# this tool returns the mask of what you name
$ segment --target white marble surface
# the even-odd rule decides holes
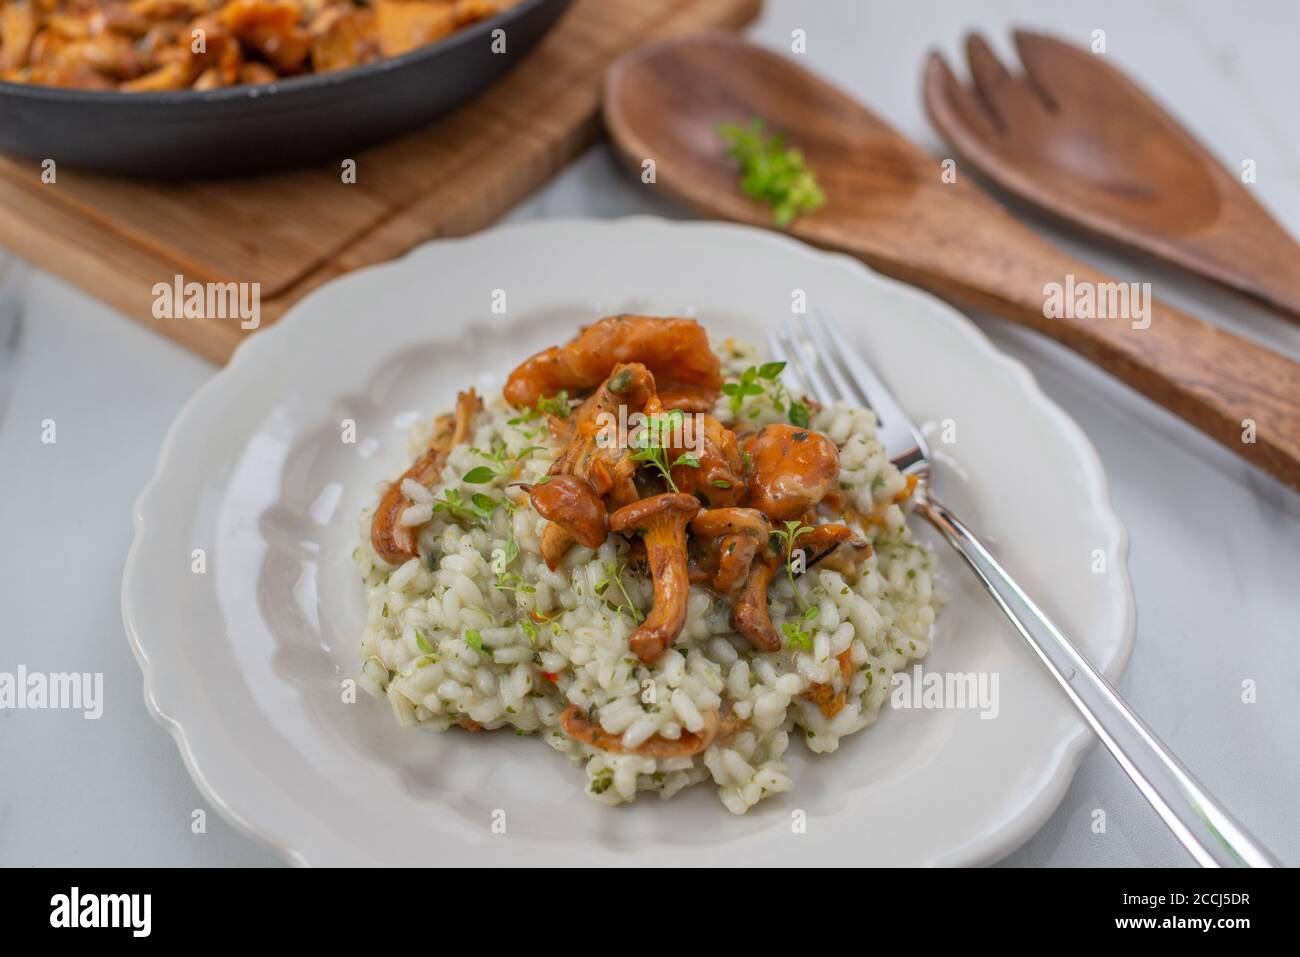
[[[206,834],[191,833],[191,812],[204,807],[168,735],[144,711],[140,676],[122,632],[118,595],[133,500],[149,475],[174,412],[215,369],[46,274],[8,264],[0,274],[0,598],[0,670],[104,672],[105,714],[97,722],[59,711],[0,711],[0,864],[130,865],[271,864],[276,858],[210,813]],[[975,317],[1000,346],[1029,363],[1049,395],[1075,417],[1098,448],[1109,472],[1116,509],[1132,534],[1131,569],[1139,610],[1138,644],[1120,690],[1214,792],[1286,862],[1300,864],[1300,750],[1300,499],[1053,344],[1000,321]],[[1228,163],[1256,160],[1259,196],[1294,234],[1300,235],[1300,132],[1293,101],[1300,77],[1293,46],[1300,29],[1300,8],[1290,2],[1092,2],[1086,5],[1061,2],[880,2],[771,0],[752,34],[765,44],[785,47],[794,28],[809,32],[808,65],[861,96],[902,131],[939,151],[918,99],[918,72],[923,52],[935,45],[955,54],[963,30],[976,24],[1004,50],[1010,24],[1044,27],[1077,40],[1105,28],[1111,55],[1141,79]],[[1181,865],[1189,861],[1106,753],[1093,750],[1053,819],[1006,863],[1025,865]],[[1300,330],[1199,281],[1068,241],[1072,252],[1130,279],[1151,280],[1158,296],[1300,358]],[[627,180],[598,146],[509,216],[678,214],[645,187]],[[41,422],[56,419],[58,444],[41,444]],[[1257,682],[1258,702],[1241,702],[1241,682]],[[1093,810],[1106,810],[1107,833],[1091,832]]]

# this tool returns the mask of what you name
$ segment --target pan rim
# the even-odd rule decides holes
[[[313,91],[332,90],[363,79],[370,79],[447,53],[482,37],[503,24],[519,20],[537,8],[550,5],[569,6],[573,0],[520,0],[516,5],[493,16],[466,27],[442,39],[395,57],[385,58],[348,69],[290,77],[269,84],[237,85],[210,90],[184,90],[133,92],[57,87],[0,81],[0,98],[14,98],[49,103],[125,106],[138,104],[143,107],[191,107],[265,100]]]

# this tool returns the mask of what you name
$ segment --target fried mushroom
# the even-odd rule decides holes
[[[590,721],[585,713],[575,705],[569,705],[561,715],[560,722],[564,733],[595,749],[618,754],[632,754],[659,759],[667,759],[693,756],[706,750],[716,739],[729,737],[735,731],[736,723],[734,719],[722,717],[716,709],[700,713],[704,724],[698,732],[683,731],[678,739],[668,739],[656,734],[631,750],[623,746],[621,736],[604,731],[598,723]]]
[[[686,557],[686,531],[688,523],[700,509],[699,502],[692,496],[681,493],[666,493],[639,500],[621,508],[608,518],[611,531],[627,534],[639,534],[643,540],[654,589],[654,608],[629,639],[629,647],[643,662],[650,663],[658,659],[674,641],[684,625],[690,585]]]
[[[712,416],[700,414],[684,417],[681,432],[682,446],[674,449],[674,460],[678,454],[690,455],[693,460],[691,464],[676,465],[671,471],[674,482],[680,491],[694,495],[706,508],[715,509],[738,504],[746,490],[743,474],[743,461],[735,434]]]
[[[517,406],[533,406],[541,399],[564,392],[582,392],[597,387],[619,363],[642,363],[653,373],[664,393],[685,404],[691,412],[710,409],[723,383],[720,361],[711,349],[704,328],[693,319],[622,315],[605,318],[583,329],[576,338],[566,345],[551,347],[529,358],[512,372],[503,391],[508,402]]]
[[[400,517],[413,503],[402,487],[408,478],[428,489],[437,483],[450,451],[468,438],[473,417],[482,407],[482,402],[472,388],[458,394],[455,413],[439,416],[435,423],[434,434],[429,447],[385,492],[372,518],[371,541],[376,553],[388,564],[399,565],[419,555],[417,542],[420,526],[402,525]]]
[[[818,504],[832,487],[839,473],[839,450],[830,439],[809,429],[783,424],[770,424],[745,441],[744,448],[753,461],[745,504],[762,511],[776,523],[797,519]]]
[[[781,562],[781,554],[769,544],[751,565],[748,576],[740,593],[733,603],[731,619],[733,627],[758,649],[770,652],[779,651],[781,647],[780,636],[772,622],[767,603],[768,588]]]
[[[531,503],[538,514],[552,523],[546,531],[556,527],[567,536],[569,542],[575,541],[589,548],[598,548],[607,538],[607,515],[604,503],[586,479],[570,475],[549,476],[547,481],[530,486],[521,486],[529,495]],[[545,555],[547,549],[543,548],[544,556],[552,570],[559,564],[551,565],[550,557]],[[558,557],[562,560],[563,552],[569,547],[566,543]],[[552,543],[552,551],[559,543]]]
[[[720,593],[729,594],[747,580],[753,560],[761,548],[765,548],[772,533],[771,524],[763,514],[756,509],[730,507],[711,509],[699,512],[690,522],[689,529],[694,541],[699,542],[708,558],[709,582]]]
[[[797,540],[795,547],[805,552],[805,568],[809,569],[818,564],[844,572],[849,572],[861,561],[870,556],[872,550],[870,543],[860,537],[846,525],[834,523],[813,526],[811,530]]]

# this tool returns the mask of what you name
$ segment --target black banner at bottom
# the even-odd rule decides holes
[[[895,947],[898,936],[914,934],[929,943],[934,937],[1002,934],[1014,940],[1049,926],[1071,940],[1101,936],[1185,939],[1196,936],[1224,943],[1259,929],[1278,931],[1288,924],[1289,880],[1276,872],[1171,870],[1081,871],[999,869],[857,876],[834,870],[738,876],[628,869],[604,879],[580,872],[513,879],[494,873],[433,869],[415,872],[230,870],[12,870],[0,896],[0,916],[8,933],[105,938],[196,942],[245,942],[266,928],[283,927],[303,942],[370,943],[429,915],[449,909],[462,915],[481,910],[493,931],[515,929],[535,937],[538,926],[559,924],[561,913],[580,918],[590,907],[619,923],[641,926],[648,920],[671,920],[676,909],[686,907],[698,921],[705,900],[792,916],[789,928],[807,929],[807,907],[829,907],[842,933],[857,924],[874,941],[887,926]],[[555,906],[566,897],[576,905],[572,911]]]

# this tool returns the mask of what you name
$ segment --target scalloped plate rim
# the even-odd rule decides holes
[[[205,799],[242,834],[274,850],[288,863],[301,866],[311,863],[308,851],[294,846],[294,839],[250,819],[224,799],[205,774],[186,731],[183,715],[165,713],[154,693],[159,676],[156,660],[152,662],[136,623],[130,598],[149,533],[148,512],[166,485],[187,423],[205,403],[237,386],[240,373],[309,323],[313,303],[334,294],[338,287],[378,272],[402,269],[409,261],[434,253],[438,247],[492,242],[503,233],[576,229],[656,229],[671,232],[679,230],[733,234],[782,246],[789,254],[833,262],[894,295],[918,298],[945,315],[955,334],[962,335],[988,359],[1005,368],[1035,402],[1035,408],[1055,421],[1062,439],[1072,447],[1087,470],[1095,500],[1092,504],[1109,537],[1106,546],[1120,558],[1120,579],[1124,587],[1124,625],[1111,663],[1103,670],[1109,680],[1116,683],[1130,660],[1136,636],[1136,602],[1127,564],[1130,544],[1127,529],[1114,511],[1101,457],[1076,422],[1043,392],[1026,364],[998,349],[977,326],[953,306],[924,291],[878,273],[848,255],[820,250],[769,230],[718,221],[670,220],[653,216],[638,215],[606,219],[559,217],[500,225],[470,236],[432,239],[394,259],[357,269],[313,289],[272,325],[242,340],[228,364],[195,391],[178,411],[164,439],[155,470],[132,507],[133,538],[124,566],[121,595],[124,630],[143,677],[143,694],[148,712],[173,737],[188,773]],[[1095,736],[1082,723],[1057,752],[1059,759],[1049,781],[1029,800],[1022,814],[1006,825],[964,846],[963,854],[943,859],[944,866],[991,864],[1015,850],[1039,830],[1059,805]]]

